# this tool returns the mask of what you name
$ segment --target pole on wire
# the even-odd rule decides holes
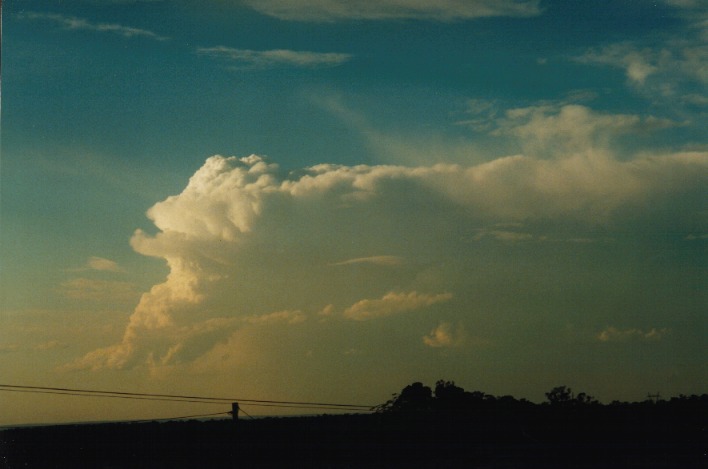
[[[232,405],[232,410],[230,413],[232,416],[232,420],[234,424],[238,421],[239,405],[237,402],[233,402]]]

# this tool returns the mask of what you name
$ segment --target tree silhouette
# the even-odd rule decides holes
[[[583,392],[575,395],[570,387],[564,386],[557,386],[550,390],[549,392],[545,393],[548,403],[555,406],[587,405],[599,403],[594,397]]]
[[[470,403],[475,399],[473,395],[460,387],[455,385],[454,381],[439,380],[435,385],[435,398],[433,402],[433,406],[436,411],[443,412],[450,414],[458,413],[466,411],[470,407]]]
[[[551,405],[566,405],[573,400],[573,395],[572,391],[569,387],[565,386],[557,386],[550,390],[549,392],[545,393],[547,400]]]
[[[393,394],[392,399],[374,408],[378,412],[418,412],[426,410],[430,410],[433,399],[431,388],[422,384],[420,381],[407,386],[398,394]]]
[[[435,399],[439,401],[459,401],[463,399],[466,393],[464,389],[455,385],[454,381],[439,380],[436,383],[434,394],[435,394]]]
[[[435,401],[438,403],[449,403],[453,405],[461,403],[465,398],[465,394],[470,394],[465,392],[465,390],[458,386],[456,386],[454,381],[447,381],[440,379],[435,385]]]

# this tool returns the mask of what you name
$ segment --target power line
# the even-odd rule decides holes
[[[62,395],[81,397],[96,397],[113,398],[139,400],[161,401],[174,402],[196,403],[200,403],[216,405],[223,405],[225,402],[221,402],[198,400],[176,399],[151,397],[127,396],[104,394],[79,393],[59,391],[50,391],[30,389],[4,389],[0,384],[0,391],[11,392]]]
[[[239,407],[239,411],[242,412],[252,420],[254,420],[256,419],[252,416],[241,407]]]
[[[278,407],[309,408],[316,408],[332,410],[346,410],[371,411],[372,406],[352,404],[327,403],[292,401],[259,400],[253,399],[227,398],[181,395],[162,394],[140,393],[117,391],[109,391],[51,387],[18,385],[0,384],[0,391],[37,393],[67,395],[82,397],[104,397],[130,399],[182,402],[220,404],[234,402],[243,402],[255,406]]]
[[[247,402],[247,405],[253,406],[266,407],[291,408],[312,409],[335,410],[343,411],[344,410],[350,410],[362,412],[373,412],[372,408],[368,407],[355,408],[351,409],[339,407],[333,407],[325,405],[300,405],[278,404],[267,404],[255,403]]]
[[[54,425],[66,426],[83,425],[93,425],[116,424],[149,423],[147,422],[160,422],[196,418],[211,417],[221,415],[227,415],[231,412],[219,412],[217,413],[203,414],[172,417],[162,418],[140,419],[116,420],[86,421],[69,422],[67,423],[51,424]],[[13,428],[13,426],[7,426],[2,428]],[[43,426],[47,424],[38,424],[38,426]]]
[[[133,420],[126,420],[110,421],[106,422],[102,421],[97,423],[112,423],[110,424],[119,423],[138,423],[157,422],[177,420],[197,418],[211,417],[221,415],[227,415],[231,412],[219,412],[217,413],[203,414],[183,416],[162,418],[145,419]]]
[[[90,390],[82,389],[34,386],[0,384],[0,388],[20,389],[31,390],[54,391],[68,393],[82,393],[94,395],[126,396],[137,397],[162,398],[167,398],[181,400],[191,399],[200,401],[229,402],[237,401],[242,402],[272,404],[281,404],[311,406],[319,406],[369,409],[374,406],[353,404],[326,403],[316,402],[288,401],[262,400],[239,398],[227,398],[181,395],[141,393],[114,391]]]
[[[211,417],[221,415],[227,415],[231,412],[220,412],[218,413],[204,414],[183,416],[175,417],[164,418],[152,419],[148,419],[125,421],[130,423],[145,422],[165,421],[172,420],[178,420],[185,419],[198,418]]]
[[[227,403],[226,400],[222,401],[211,401],[191,399],[166,398],[154,397],[130,396],[117,395],[98,393],[100,394],[88,393],[82,393],[63,391],[49,391],[33,389],[5,389],[0,384],[0,391],[9,392],[28,393],[45,394],[62,395],[80,397],[116,398],[121,399],[157,401],[210,404],[213,405],[223,405]],[[335,404],[331,405],[317,404],[308,405],[304,404],[273,404],[254,402],[240,401],[252,406],[266,407],[289,408],[332,410],[339,410],[337,411],[349,410],[361,412],[372,412],[371,408],[365,407],[360,407],[344,408]]]

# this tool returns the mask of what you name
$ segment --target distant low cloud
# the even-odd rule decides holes
[[[145,38],[160,41],[164,41],[170,38],[160,35],[152,31],[113,23],[107,23],[93,22],[89,20],[81,18],[52,13],[26,12],[18,14],[18,18],[29,20],[33,20],[48,21],[56,23],[66,30],[81,30],[115,34],[127,38]]]
[[[540,13],[539,0],[445,0],[433,2],[417,0],[304,0],[300,1],[280,0],[245,0],[246,4],[259,12],[285,20],[298,21],[317,21],[324,22],[348,20],[371,20],[408,19],[446,21],[466,20],[483,17],[502,16],[534,16]]]
[[[123,268],[118,265],[118,263],[112,260],[99,257],[93,256],[88,259],[86,266],[87,268],[98,271],[117,272],[124,272]]]
[[[601,342],[622,342],[635,340],[646,341],[656,341],[660,340],[670,332],[667,328],[656,329],[658,328],[652,328],[648,330],[636,329],[627,329],[621,330],[614,327],[609,327],[597,334],[597,339]]]
[[[126,273],[125,269],[122,267],[115,261],[109,259],[96,256],[91,256],[86,260],[85,264],[79,267],[67,269],[70,272],[99,272]]]
[[[494,239],[498,241],[514,243],[519,242],[530,241],[534,239],[534,235],[520,231],[515,231],[500,229],[479,229],[472,239],[475,241],[479,241],[488,238]]]
[[[708,233],[703,233],[697,234],[691,233],[684,238],[689,241],[704,240],[708,240]]]
[[[36,345],[34,348],[39,351],[48,351],[67,348],[68,344],[61,342],[57,340],[53,340]]]
[[[12,344],[0,344],[0,354],[11,353],[19,351],[21,349],[20,345],[15,343],[10,343]]]
[[[244,317],[244,322],[255,325],[289,324],[298,324],[307,320],[307,316],[300,311],[281,311],[279,312],[269,313],[261,315],[251,316]]]
[[[452,294],[448,293],[432,294],[422,294],[414,291],[409,293],[390,292],[379,299],[365,299],[360,301],[345,309],[342,315],[346,318],[358,321],[363,321],[415,310],[438,303],[447,301],[452,298]]]
[[[432,330],[429,334],[423,337],[423,343],[429,347],[438,348],[458,347],[464,345],[467,339],[467,334],[463,326],[459,324],[456,326],[449,322],[441,322],[437,327]]]
[[[257,69],[279,67],[299,67],[306,68],[338,66],[351,60],[352,55],[343,53],[328,53],[305,51],[298,51],[282,49],[258,51],[254,50],[232,48],[223,46],[205,47],[196,49],[198,54],[222,60],[236,67]]]
[[[372,256],[370,257],[365,257],[350,259],[332,264],[330,265],[337,266],[353,265],[362,264],[366,264],[382,266],[397,266],[401,265],[405,262],[401,257],[395,256]]]
[[[60,293],[67,298],[76,300],[99,301],[104,301],[108,302],[119,301],[123,302],[135,299],[140,295],[135,285],[129,282],[92,279],[80,277],[72,279],[62,282],[59,288]]]

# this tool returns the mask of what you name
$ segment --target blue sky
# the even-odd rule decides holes
[[[539,400],[549,388],[563,383],[606,399],[641,399],[650,391],[665,394],[705,392],[706,221],[708,12],[702,2],[689,0],[641,1],[307,1],[13,1],[4,2],[2,88],[0,372],[8,382],[205,393],[209,390],[268,398],[379,402],[413,380],[453,379],[466,388]],[[48,416],[54,419],[152,417],[148,408],[84,409],[78,403]],[[22,396],[1,413],[14,423],[38,420],[30,408],[51,407],[51,400]]]

